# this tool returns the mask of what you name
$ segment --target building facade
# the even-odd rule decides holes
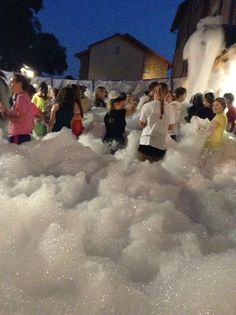
[[[90,45],[87,50],[75,54],[75,57],[80,58],[80,79],[85,80],[137,80],[159,78],[163,78],[167,76],[167,72],[170,67],[170,62],[151,49],[140,42],[129,34],[114,34],[114,35],[103,40]]]
[[[209,16],[214,16],[221,15],[222,17],[226,35],[226,45],[230,46],[234,42],[236,43],[236,0],[187,0],[182,2],[179,6],[177,10],[176,15],[172,24],[171,31],[177,33],[176,46],[172,67],[172,71],[173,77],[181,77],[186,76],[187,72],[187,62],[183,60],[183,50],[186,43],[189,38],[196,29],[196,27],[200,19]]]

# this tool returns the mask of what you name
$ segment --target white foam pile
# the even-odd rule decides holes
[[[139,131],[133,129],[129,135],[129,147],[114,156],[107,154],[101,139],[102,129],[102,114],[97,111],[94,122],[89,116],[90,128],[77,142],[68,130],[48,135],[42,140],[36,140],[20,146],[11,145],[2,139],[0,145],[0,249],[0,315],[141,315],[160,314],[164,315],[203,314],[236,314],[236,164],[236,152],[235,139],[226,138],[224,153],[218,154],[202,153],[203,138],[192,124],[183,127],[184,137],[179,145],[172,145],[163,163],[137,162],[136,155]],[[128,127],[135,127],[135,120],[128,120]]]

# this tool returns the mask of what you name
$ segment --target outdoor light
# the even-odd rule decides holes
[[[33,70],[32,69],[31,70],[29,66],[25,65],[22,65],[24,66],[20,69],[21,73],[29,78],[33,78],[35,74]]]

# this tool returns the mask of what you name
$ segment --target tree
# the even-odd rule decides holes
[[[66,56],[66,49],[60,45],[57,38],[53,34],[47,33],[39,33],[35,35],[34,42],[32,46],[28,60],[30,65],[39,73],[45,72],[51,74],[61,74],[67,69]]]
[[[67,69],[66,56],[66,49],[60,45],[56,37],[53,34],[41,33],[41,24],[35,15],[39,10],[43,8],[43,0],[0,0],[0,68],[10,71],[15,71],[20,69],[23,64],[27,64],[36,69],[39,73],[46,72],[50,74],[60,74]]]

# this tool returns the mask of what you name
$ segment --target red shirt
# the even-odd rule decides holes
[[[228,123],[232,124],[231,129],[228,131],[232,132],[234,127],[234,123],[236,120],[236,108],[233,106],[231,106],[226,114],[228,121]]]

